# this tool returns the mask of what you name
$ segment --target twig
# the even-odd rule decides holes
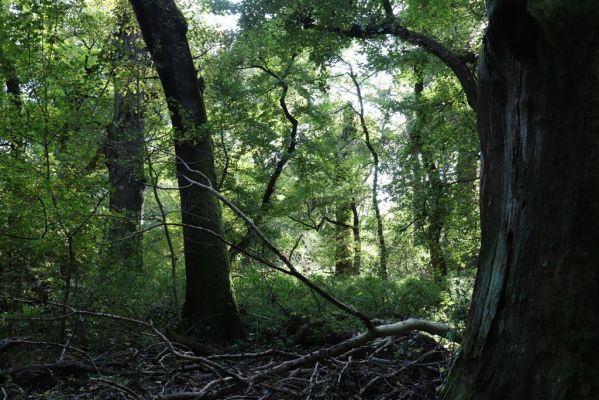
[[[339,373],[338,375],[337,384],[340,384],[343,376],[344,374],[350,366],[352,362],[352,356],[349,356],[347,361],[342,369]]]
[[[169,348],[171,353],[182,359],[198,362],[206,366],[211,367],[231,377],[232,377],[241,382],[245,382],[247,380],[240,375],[234,372],[227,369],[219,364],[204,357],[196,356],[191,356],[177,351],[171,341],[161,332],[152,325],[151,326],[152,330],[156,333]]]
[[[313,290],[326,300],[340,309],[362,321],[369,331],[374,328],[370,320],[365,314],[351,306],[345,304],[324,290],[298,271],[288,258],[270,241],[248,216],[244,213],[234,204],[219,192],[212,187],[209,180],[207,180],[208,184],[204,184],[190,178],[185,175],[181,176],[190,183],[196,185],[212,194],[238,215],[265,245],[272,252],[283,262],[288,269],[289,273]],[[186,162],[179,158],[179,160],[185,167],[189,171],[205,177],[201,172],[191,169]]]
[[[123,393],[127,396],[132,398],[136,400],[143,400],[143,397],[135,392],[131,389],[123,385],[113,381],[101,378],[90,378],[91,381],[94,381],[116,389]]]
[[[308,388],[307,389],[308,393],[306,399],[306,400],[310,400],[314,386],[317,382],[317,377],[319,365],[319,362],[317,361],[312,372],[309,383],[310,383]]]
[[[88,353],[81,349],[76,347],[65,344],[50,342],[43,341],[23,340],[14,340],[9,343],[14,344],[30,344],[34,345],[47,346],[60,347],[64,349],[67,348],[75,351],[81,354],[87,358],[90,362],[96,372],[101,375],[102,374],[100,370],[95,363],[92,357]]]

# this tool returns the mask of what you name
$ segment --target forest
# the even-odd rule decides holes
[[[0,0],[0,399],[428,399],[458,400],[597,399],[599,391],[599,203],[599,7],[591,0],[69,0]]]

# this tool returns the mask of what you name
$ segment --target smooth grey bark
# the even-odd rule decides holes
[[[555,400],[595,398],[599,390],[599,359],[596,355],[599,325],[599,150],[599,10],[593,1],[552,1],[496,0],[488,2],[489,25],[479,69],[478,126],[482,149],[481,214],[482,241],[481,258],[467,329],[460,354],[452,369],[443,396],[445,400],[466,399],[542,399]]]
[[[186,286],[182,317],[187,324],[195,329],[196,333],[211,341],[225,341],[241,337],[245,334],[232,288],[229,273],[229,257],[225,243],[206,230],[224,237],[220,205],[217,198],[199,185],[190,185],[186,177],[213,187],[216,182],[213,149],[210,133],[205,126],[207,118],[203,95],[200,89],[186,35],[187,31],[186,21],[173,0],[131,0],[146,44],[155,64],[166,98],[175,134],[175,151],[182,215],[185,261]],[[195,225],[206,229],[193,229]]]

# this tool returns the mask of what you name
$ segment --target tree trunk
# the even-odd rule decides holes
[[[0,57],[0,71],[5,77],[6,92],[17,115],[21,114],[23,108],[23,104],[21,84],[20,80],[14,67],[10,62]],[[21,155],[25,147],[25,141],[21,138],[11,138],[10,143],[11,153],[14,157]],[[8,129],[9,133],[12,129]]]
[[[264,71],[275,78],[280,81],[282,89],[281,95],[279,99],[279,104],[285,117],[291,126],[287,143],[282,155],[275,164],[274,169],[270,177],[262,197],[260,209],[253,219],[257,226],[261,225],[270,208],[272,198],[275,193],[277,183],[286,166],[292,158],[298,143],[298,132],[299,122],[289,108],[286,100],[289,90],[287,83],[275,73],[271,70],[265,67],[259,67]],[[239,253],[244,251],[251,245],[255,238],[254,233],[248,228],[244,236],[230,251],[230,261],[232,262]]]
[[[205,126],[207,119],[203,96],[199,87],[193,62],[186,36],[187,25],[174,0],[131,0],[146,43],[155,63],[167,101],[175,134],[175,149],[182,215],[186,277],[186,290],[182,316],[185,321],[196,328],[196,332],[210,340],[228,340],[243,336],[243,330],[237,305],[232,291],[229,273],[229,260],[225,244],[206,229],[218,235],[224,236],[220,206],[215,197],[197,185],[190,185],[185,177],[214,186],[216,182],[212,143],[210,133]],[[193,229],[200,226],[206,230]]]
[[[481,216],[482,238],[481,261],[463,347],[450,375],[443,399],[592,399],[599,393],[599,358],[595,355],[599,341],[599,202],[599,40],[599,10],[593,1],[550,1],[497,0],[488,3],[490,21],[479,71],[478,126],[482,146]]]
[[[444,198],[443,183],[431,149],[431,145],[425,145],[423,137],[423,131],[426,126],[426,111],[420,101],[424,87],[422,73],[419,67],[414,68],[418,80],[414,87],[414,92],[416,107],[415,120],[410,133],[410,137],[412,152],[412,165],[414,176],[414,184],[415,212],[418,217],[417,222],[419,230],[425,229],[424,240],[429,251],[433,276],[436,278],[447,275],[447,266],[441,242],[442,233],[447,212]]]
[[[387,262],[388,255],[385,240],[383,222],[378,202],[378,185],[379,163],[378,156],[374,155],[374,171],[372,191],[372,197],[373,207],[377,224],[377,235],[379,242],[379,247],[380,261],[378,274],[380,278],[385,279],[388,277]]]
[[[380,260],[378,274],[380,278],[385,279],[388,277],[387,262],[388,254],[384,236],[383,217],[381,216],[378,198],[378,184],[380,161],[379,156],[371,141],[370,134],[365,118],[365,114],[362,94],[360,85],[352,70],[350,70],[350,77],[356,89],[356,93],[358,98],[359,108],[357,112],[362,130],[364,134],[364,140],[373,160],[372,204],[377,224],[377,235],[379,243],[379,248]]]
[[[351,242],[350,222],[351,216],[351,205],[348,203],[338,202],[336,206],[335,215],[335,276],[343,276],[354,275],[354,268],[352,260],[350,241]]]
[[[106,240],[110,243],[105,260],[107,266],[118,266],[126,270],[141,270],[143,265],[143,258],[142,237],[139,233],[143,203],[143,191],[145,186],[144,175],[144,122],[140,104],[141,98],[140,94],[129,91],[124,95],[116,91],[114,95],[114,111],[112,123],[108,130],[105,152],[111,191],[109,199],[109,208],[114,217],[110,221]]]
[[[352,200],[351,206],[353,217],[353,223],[352,230],[353,234],[354,252],[353,269],[355,275],[359,275],[361,268],[361,255],[362,249],[361,245],[360,228],[360,222],[358,210],[355,200]]]
[[[352,239],[351,234],[353,230],[355,240],[356,229],[355,222],[352,226],[352,202],[347,200],[346,191],[350,188],[352,183],[350,178],[351,172],[347,163],[349,155],[349,145],[356,136],[356,131],[354,123],[355,117],[353,110],[346,108],[343,112],[342,127],[336,161],[334,170],[335,172],[334,184],[342,191],[336,196],[335,207],[335,275],[342,276],[357,275],[359,272],[359,264],[357,271],[354,265],[352,257],[352,251],[355,250],[355,242],[352,249],[351,243]]]
[[[428,225],[427,228],[427,243],[431,259],[431,264],[434,277],[436,279],[447,275],[447,266],[441,241],[446,215],[446,207],[443,189],[443,183],[436,165],[426,150],[424,152],[424,160],[426,164],[429,188],[426,213]]]
[[[121,271],[141,271],[143,266],[143,243],[140,231],[143,203],[143,192],[145,187],[144,170],[144,116],[143,95],[139,87],[140,67],[135,67],[137,74],[124,83],[115,78],[114,83],[114,107],[112,121],[108,128],[105,143],[103,147],[111,190],[109,200],[109,207],[113,217],[109,222],[106,240],[109,245],[103,260],[108,269],[117,267]],[[130,14],[123,11],[119,16],[118,33],[115,45],[116,62],[115,68],[126,68],[139,60],[139,54],[143,51],[139,35],[132,32],[128,28],[130,24]],[[133,88],[130,80],[137,81],[137,88]],[[124,61],[121,66],[118,61]]]

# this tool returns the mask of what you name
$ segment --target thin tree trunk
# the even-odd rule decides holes
[[[286,101],[289,89],[288,83],[278,75],[270,69],[264,66],[254,66],[263,71],[277,80],[282,89],[279,101],[280,107],[285,117],[291,126],[287,145],[283,152],[282,156],[276,162],[272,173],[268,181],[264,192],[262,198],[259,212],[254,218],[255,225],[260,226],[270,207],[272,197],[275,193],[276,185],[284,169],[292,157],[297,146],[297,139],[299,122],[290,110]],[[244,236],[230,251],[230,258],[232,262],[238,254],[247,249],[256,238],[249,227]]]
[[[437,168],[435,164],[432,160],[426,160],[425,156],[425,161],[428,165],[427,171],[430,188],[428,203],[428,207],[426,211],[428,219],[427,234],[427,242],[431,258],[431,264],[433,272],[435,278],[446,276],[448,271],[441,241],[446,215],[446,208],[443,190],[443,184]]]
[[[351,189],[350,172],[346,161],[349,153],[348,146],[356,136],[355,122],[355,113],[349,108],[345,108],[343,112],[342,128],[341,132],[340,141],[335,168],[335,186],[342,189],[335,202],[335,276],[342,276],[355,275],[355,269],[353,263],[351,240],[352,241],[351,233],[354,228],[352,224],[352,212],[351,203],[347,198],[346,192]]]
[[[154,169],[152,161],[150,157],[148,157],[148,171],[152,186],[154,197],[159,209],[163,230],[169,251],[169,256],[171,264],[171,280],[173,300],[173,305],[175,312],[179,312],[180,305],[177,287],[177,257],[172,240],[168,222],[167,214],[158,192],[159,176],[157,172]]]
[[[379,242],[379,247],[380,261],[378,274],[382,279],[386,279],[388,276],[387,263],[387,257],[388,257],[384,234],[384,230],[382,218],[380,211],[378,199],[379,157],[377,152],[370,140],[370,134],[365,120],[363,99],[360,85],[352,70],[350,73],[350,77],[352,80],[356,89],[359,103],[359,110],[357,111],[362,129],[364,134],[364,139],[368,149],[373,159],[374,169],[373,175],[372,196],[373,209],[375,213],[375,217],[377,224],[377,235]]]
[[[350,231],[351,225],[349,225],[351,217],[351,207],[350,203],[344,203],[340,202],[336,205],[335,214],[335,276],[343,276],[354,275],[354,269],[350,246],[351,236]]]
[[[426,111],[422,109],[423,106],[420,101],[424,89],[424,85],[420,70],[417,66],[414,71],[418,79],[414,88],[415,104],[416,108],[415,121],[411,129],[410,136],[412,151],[412,166],[414,174],[414,195],[416,208],[415,214],[422,217],[417,220],[420,229],[424,229],[425,242],[430,254],[432,271],[435,278],[447,275],[447,266],[441,242],[442,233],[447,212],[445,203],[443,184],[430,147],[424,144],[423,129],[426,125]]]
[[[3,74],[5,78],[6,92],[9,96],[10,101],[18,115],[22,113],[23,104],[21,84],[19,77],[13,65],[8,60],[0,60],[0,70]],[[22,151],[25,145],[25,141],[20,138],[13,138],[10,142],[11,152],[14,156],[18,156]]]
[[[354,250],[353,271],[353,275],[359,275],[361,270],[361,253],[362,251],[361,246],[360,227],[360,223],[359,212],[355,200],[351,202],[351,206],[353,218],[353,226],[352,226]]]
[[[175,134],[175,149],[182,215],[185,261],[186,282],[185,301],[182,314],[183,320],[195,328],[198,334],[210,340],[221,341],[242,337],[244,333],[238,308],[232,291],[229,273],[229,258],[225,244],[206,231],[191,228],[198,225],[224,237],[220,205],[216,197],[196,185],[189,185],[186,176],[214,187],[216,182],[213,149],[210,133],[206,126],[207,116],[203,96],[199,87],[191,54],[186,36],[187,23],[173,0],[131,0],[148,49],[154,61],[167,101]]]
[[[379,276],[384,279],[386,279],[388,275],[387,266],[387,250],[385,242],[383,224],[379,206],[378,201],[378,172],[379,166],[378,157],[376,157],[375,160],[373,182],[372,192],[372,196],[373,208],[375,212],[375,216],[377,224],[377,235],[379,240],[380,262]]]
[[[481,216],[482,239],[481,258],[467,330],[460,355],[452,368],[443,399],[508,399],[512,400],[541,399],[555,400],[596,398],[599,388],[599,358],[595,355],[599,342],[599,247],[599,94],[599,10],[594,2],[498,0],[488,4],[489,24],[479,71],[478,126],[482,149]]]
[[[8,94],[11,95],[11,101],[15,107],[20,111],[22,107],[22,95],[20,82],[17,76],[13,73],[11,76],[6,79],[6,89]]]

